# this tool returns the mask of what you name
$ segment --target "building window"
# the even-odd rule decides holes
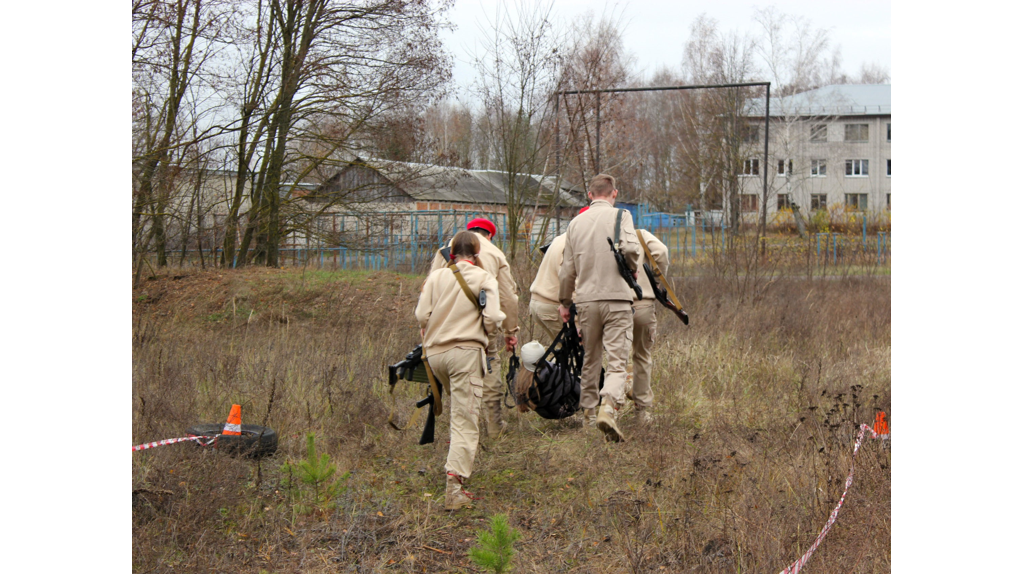
[[[758,125],[746,124],[743,129],[742,134],[743,141],[746,143],[756,143],[760,141],[760,131],[759,133],[760,126]]]
[[[810,126],[810,142],[823,142],[827,141],[827,124],[818,124]]]
[[[759,175],[759,160],[755,158],[744,160],[743,165],[742,171],[740,175],[747,176],[755,176]]]
[[[845,127],[844,141],[849,142],[867,142],[869,139],[869,124],[846,124]]]
[[[865,193],[860,194],[854,193],[845,194],[846,203],[845,203],[848,210],[863,211],[867,211],[867,194]]]
[[[740,194],[740,208],[741,212],[756,212],[758,209],[758,198],[757,194]]]
[[[887,123],[887,142],[891,142],[891,123]]]
[[[891,177],[891,159],[887,159],[887,177]]]
[[[788,176],[792,175],[793,171],[793,160],[778,160],[777,165],[777,175],[784,176]]]
[[[826,159],[811,159],[811,171],[810,173],[811,177],[826,177]]]
[[[853,160],[846,160],[846,177],[865,177],[869,175],[868,170],[868,165],[869,161],[866,159],[857,159]]]
[[[777,208],[779,210],[788,209],[792,209],[793,205],[791,199],[791,195],[787,193],[783,194],[779,193],[777,197],[778,197],[778,201]]]
[[[814,211],[819,210],[823,210],[827,209],[827,194],[810,194],[811,206],[811,210]]]

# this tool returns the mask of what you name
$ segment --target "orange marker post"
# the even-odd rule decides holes
[[[241,405],[233,404],[227,421],[222,432],[223,435],[241,435]]]

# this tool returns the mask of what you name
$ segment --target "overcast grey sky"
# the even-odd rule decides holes
[[[891,3],[887,0],[863,0],[854,4],[824,1],[790,0],[757,3],[741,0],[719,0],[715,2],[685,2],[665,0],[638,0],[604,3],[585,0],[556,0],[554,8],[556,18],[571,19],[591,10],[597,14],[622,14],[625,23],[624,38],[626,49],[634,53],[646,78],[662,67],[679,68],[691,24],[701,12],[718,21],[720,30],[756,33],[760,31],[753,19],[755,9],[774,5],[780,12],[806,17],[817,28],[829,29],[832,46],[840,46],[844,71],[852,75],[858,74],[862,63],[875,63],[891,71]],[[487,27],[488,19],[493,20],[498,0],[456,0],[449,17],[458,28],[453,32],[446,32],[443,36],[455,59],[455,83],[464,89],[476,76],[471,63],[474,50],[481,51],[476,45],[486,36],[479,26]]]

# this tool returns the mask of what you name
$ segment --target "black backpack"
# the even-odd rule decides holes
[[[562,419],[573,415],[579,408],[581,389],[581,377],[584,355],[584,350],[575,325],[575,306],[570,308],[570,317],[547,350],[537,363],[531,385],[522,392],[516,394],[516,404],[525,404],[545,419]]]

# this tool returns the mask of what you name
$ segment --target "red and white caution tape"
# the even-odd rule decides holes
[[[843,504],[846,495],[853,481],[853,467],[851,462],[851,468],[845,483],[844,491],[838,503],[831,513],[829,518],[825,525],[813,543],[803,556],[779,573],[781,574],[797,574],[809,559],[825,537],[836,520],[838,513]],[[882,435],[878,434],[870,427],[866,424],[861,424],[860,429],[855,444],[853,454],[856,456],[866,432],[871,433],[871,438],[876,438],[889,439],[889,434]]]
[[[192,436],[186,437],[168,439],[139,445],[131,447],[133,452],[138,451],[145,450],[159,446],[162,446],[187,441],[195,441],[202,445],[207,446],[213,443],[213,441],[218,437]]]

